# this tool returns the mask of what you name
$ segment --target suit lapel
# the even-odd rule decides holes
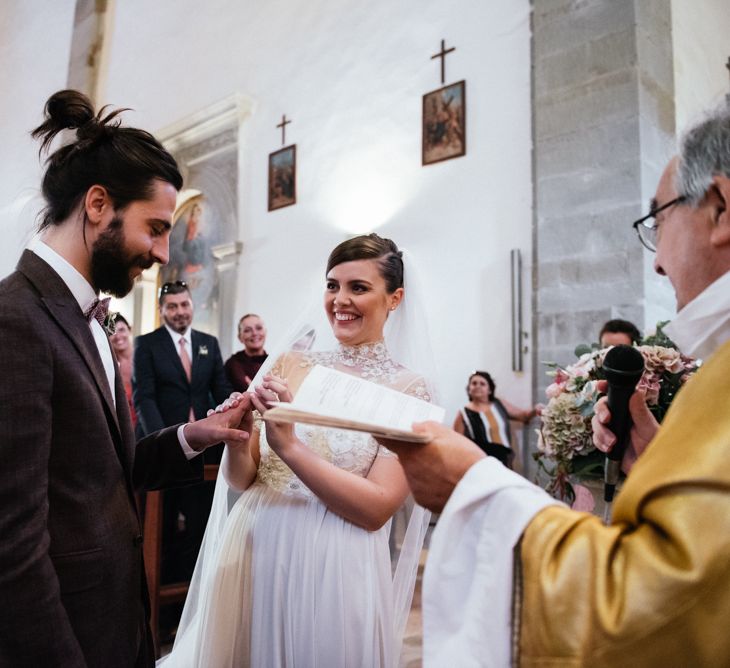
[[[68,300],[61,298],[43,297],[43,302],[50,313],[72,342],[78,351],[91,372],[118,434],[119,434],[119,426],[117,416],[108,381],[97,347],[86,320],[81,313],[76,300],[72,297]]]
[[[200,371],[201,362],[200,349],[200,334],[192,329],[191,332],[192,365],[191,380],[191,385]]]

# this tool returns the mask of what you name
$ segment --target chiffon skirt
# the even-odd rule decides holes
[[[393,592],[388,536],[389,524],[374,533],[357,527],[327,509],[316,497],[288,496],[257,482],[239,497],[227,518],[222,538],[208,565],[201,559],[195,569],[202,568],[199,590],[189,598],[172,654],[163,661],[165,668],[182,666],[218,668],[251,666],[258,668],[391,668],[398,662],[394,645]]]

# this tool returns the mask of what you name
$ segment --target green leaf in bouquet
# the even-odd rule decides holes
[[[656,328],[656,332],[652,335],[645,337],[640,341],[640,345],[656,346],[660,346],[668,348],[677,349],[677,345],[664,333],[663,329],[669,322],[668,320],[657,322]]]
[[[582,456],[574,458],[573,463],[572,476],[579,478],[599,478],[603,476],[605,457],[604,453],[596,449],[592,449],[591,451]]]

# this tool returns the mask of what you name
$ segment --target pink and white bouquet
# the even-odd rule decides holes
[[[548,374],[554,377],[553,383],[547,387],[546,394],[549,400],[542,412],[542,425],[538,433],[538,450],[534,455],[540,471],[548,477],[546,489],[554,496],[570,503],[576,498],[571,480],[602,477],[604,455],[593,446],[591,421],[595,404],[601,395],[597,389],[597,381],[604,379],[602,367],[605,356],[610,348],[596,349],[581,346],[575,350],[579,357],[575,363],[564,368],[550,362]],[[657,336],[647,338],[637,348],[644,358],[646,369],[636,389],[645,390],[647,406],[660,423],[677,392],[697,368],[695,361],[681,354],[662,333],[659,326]]]

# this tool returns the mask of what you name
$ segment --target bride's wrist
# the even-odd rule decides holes
[[[295,457],[300,448],[305,447],[299,439],[292,433],[291,436],[288,436],[279,440],[277,444],[276,451],[278,455],[281,459],[287,461],[290,457]]]

